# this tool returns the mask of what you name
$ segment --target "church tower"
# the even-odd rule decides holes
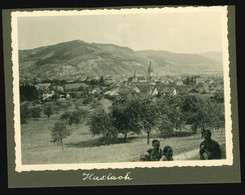
[[[150,81],[152,78],[153,74],[153,70],[151,65],[151,61],[150,64],[148,68],[147,80]]]
[[[134,71],[133,80],[133,82],[137,82],[137,76],[136,71]]]

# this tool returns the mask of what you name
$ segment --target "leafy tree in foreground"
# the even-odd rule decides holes
[[[181,103],[181,99],[180,96],[176,95],[178,96],[165,96],[161,98],[159,98],[156,102],[156,107],[157,105],[159,115],[158,116],[158,120],[157,124],[158,128],[161,132],[165,134],[166,133],[172,136],[174,128],[177,129],[181,130],[182,127],[185,123],[185,121],[182,113],[180,107]]]
[[[212,106],[212,118],[213,116],[212,120],[212,124],[211,128],[216,129],[221,129],[221,135],[222,133],[222,132],[225,127],[225,117],[224,104],[222,103],[213,103]]]
[[[150,134],[151,131],[153,127],[157,124],[158,114],[157,108],[155,103],[151,98],[150,96],[136,96],[136,97],[131,100],[133,101],[130,101],[130,106],[129,106],[132,112],[131,118],[132,124],[133,127],[139,131],[141,130],[141,129],[147,133],[147,144],[149,144]]]
[[[93,135],[103,135],[103,138],[106,140],[111,140],[117,137],[117,131],[114,127],[113,124],[113,120],[110,114],[105,112],[105,110],[103,109],[99,109],[95,111],[94,112],[91,116],[89,123],[90,131],[91,131]]]
[[[157,122],[157,126],[160,132],[165,136],[165,135],[169,135],[172,136],[173,134],[174,125],[170,120],[167,115],[161,115],[161,118],[160,116]]]
[[[114,102],[111,108],[112,113],[114,120],[113,119],[113,124],[118,131],[120,133],[124,135],[124,142],[128,141],[127,140],[127,136],[129,132],[133,132],[138,134],[140,133],[140,129],[139,128],[135,128],[133,124],[134,116],[134,112],[131,107],[131,98],[124,99],[122,98],[123,99],[118,99],[118,100]]]
[[[216,103],[216,102],[207,97],[193,96],[186,96],[184,100],[182,106],[182,110],[185,114],[186,120],[188,124],[190,124],[194,132],[196,132],[198,128],[204,129],[211,128],[209,129],[216,128],[214,129],[222,128],[224,125],[224,105],[220,103]]]
[[[62,148],[62,149],[64,152],[63,139],[67,137],[71,134],[71,132],[63,122],[57,122],[59,123],[55,123],[55,124],[52,128],[51,134],[52,140],[53,138],[52,142],[56,143],[56,142],[61,144]]]

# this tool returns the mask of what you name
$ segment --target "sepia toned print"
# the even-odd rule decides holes
[[[195,7],[104,10],[12,12],[12,33],[14,92],[15,115],[16,171],[47,170],[69,170],[103,168],[166,167],[181,166],[210,166],[233,165],[230,96],[229,60],[227,33],[227,7],[215,6],[213,7]]]

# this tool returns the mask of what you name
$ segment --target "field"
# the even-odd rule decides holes
[[[30,119],[26,123],[21,125],[21,140],[22,164],[39,164],[84,163],[120,162],[131,162],[140,160],[140,154],[144,153],[151,147],[151,143],[147,145],[147,136],[144,132],[140,135],[130,134],[126,143],[124,143],[120,137],[118,143],[103,145],[100,141],[100,136],[93,136],[85,122],[81,123],[78,127],[75,125],[67,126],[72,130],[72,134],[68,137],[64,139],[64,152],[62,149],[61,145],[51,142],[51,129],[54,123],[58,121],[60,116],[64,112],[60,111],[50,116],[49,120],[43,113],[38,120]],[[180,131],[174,131],[174,137],[164,137],[156,131],[151,132],[151,140],[155,138],[159,139],[161,143],[161,149],[166,145],[172,146],[174,153],[173,157],[180,155],[193,150],[198,149],[202,140],[200,132],[193,133],[187,125],[185,128]],[[225,141],[225,133],[218,130],[213,132],[213,139],[224,145]],[[103,99],[100,101],[106,109],[110,104],[109,100]],[[198,152],[197,154],[187,159],[198,159]],[[70,112],[76,108],[73,106],[69,108]],[[89,109],[85,105],[80,108]]]

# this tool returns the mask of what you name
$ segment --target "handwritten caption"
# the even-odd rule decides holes
[[[106,175],[99,175],[101,176],[94,174],[96,173],[83,173],[83,177],[82,179],[83,181],[87,180],[98,181],[111,180],[115,181],[116,180],[125,180],[125,181],[129,180],[133,180],[133,179],[131,176],[130,178],[131,172],[127,172],[125,175],[121,175],[117,176],[112,174],[113,173],[110,173]]]

